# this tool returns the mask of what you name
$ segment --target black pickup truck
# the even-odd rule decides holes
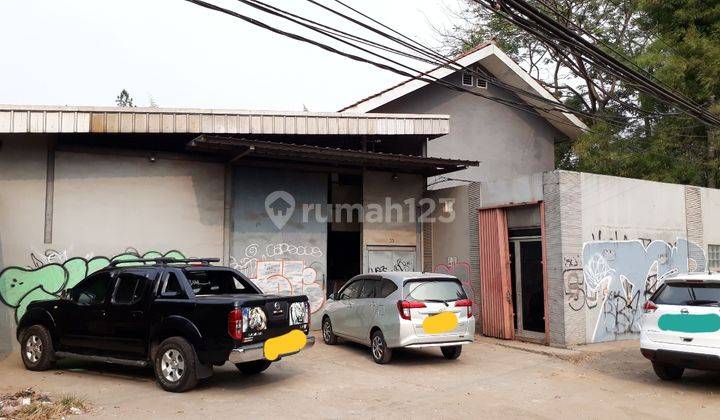
[[[313,345],[315,337],[309,336],[310,312],[307,296],[284,296],[264,294],[240,272],[226,267],[212,266],[218,259],[161,259],[118,261],[90,275],[71,289],[66,290],[59,300],[32,302],[18,324],[17,337],[20,343],[22,360],[28,370],[47,370],[60,358],[73,358],[136,366],[153,366],[159,383],[166,391],[181,392],[193,388],[199,380],[212,376],[213,367],[231,361],[242,373],[253,374],[264,371],[274,361]]]

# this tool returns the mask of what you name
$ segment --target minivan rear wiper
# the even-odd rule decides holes
[[[437,299],[425,299],[423,300],[427,302],[431,302],[442,303],[446,305],[444,306],[449,306],[448,303],[448,301]]]

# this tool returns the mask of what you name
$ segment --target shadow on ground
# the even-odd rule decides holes
[[[393,349],[392,359],[390,363],[397,366],[416,366],[431,365],[435,366],[439,363],[445,362],[450,363],[456,362],[451,360],[446,360],[443,356],[439,348],[420,348],[416,349],[402,348],[397,349]],[[360,344],[340,339],[336,345],[355,355],[359,355],[365,357],[369,363],[375,364],[372,358],[370,347]],[[323,342],[319,345],[325,345]],[[462,355],[459,357],[462,359]]]
[[[598,352],[590,352],[589,356],[577,364],[579,366],[597,371],[614,378],[634,382],[648,383],[657,386],[686,391],[696,391],[705,393],[709,391],[720,392],[720,372],[687,369],[681,380],[677,381],[662,381],[655,375],[650,362],[641,355],[638,342],[633,342],[607,346]]]

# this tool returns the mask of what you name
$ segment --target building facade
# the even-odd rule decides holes
[[[458,275],[471,285],[478,309],[478,330],[486,335],[508,339],[516,338],[563,346],[638,337],[641,306],[664,279],[682,274],[717,268],[719,226],[712,219],[720,193],[716,190],[554,170],[554,144],[573,140],[587,128],[576,117],[548,109],[536,97],[554,98],[496,46],[487,42],[457,58],[457,64],[473,72],[440,67],[429,74],[471,91],[459,92],[412,79],[345,107],[344,111],[440,113],[451,115],[452,133],[427,146],[427,156],[475,159],[481,164],[450,175],[428,179],[428,197],[453,197],[457,219],[452,223],[429,223],[423,227],[423,269]]]
[[[474,162],[422,157],[426,143],[449,132],[449,117],[441,115],[327,114],[171,109],[38,107],[0,106],[0,347],[14,343],[14,325],[31,300],[52,299],[113,259],[168,256],[220,257],[223,263],[242,271],[266,292],[308,294],[313,312],[320,311],[330,291],[353,275],[369,271],[419,268],[422,253],[421,226],[415,221],[400,217],[371,220],[335,216],[331,203],[368,208],[419,201],[424,195],[426,177],[462,169]]]

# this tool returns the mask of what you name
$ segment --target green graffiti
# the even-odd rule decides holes
[[[694,315],[688,314],[664,314],[659,318],[658,325],[661,330],[668,331],[672,331],[690,333],[707,333],[720,331],[720,315],[713,313],[709,314]]]
[[[175,250],[162,254],[156,251],[150,251],[142,255],[130,252],[123,253],[110,258],[101,256],[88,259],[77,257],[68,259],[61,264],[53,263],[34,268],[16,267],[8,267],[0,271],[0,302],[14,309],[16,323],[24,314],[27,307],[31,302],[41,300],[51,300],[59,298],[62,291],[73,287],[89,275],[109,265],[111,261],[122,261],[143,258],[150,259],[164,257],[180,259],[185,257],[181,252]],[[37,259],[33,257],[33,262],[38,263]]]

